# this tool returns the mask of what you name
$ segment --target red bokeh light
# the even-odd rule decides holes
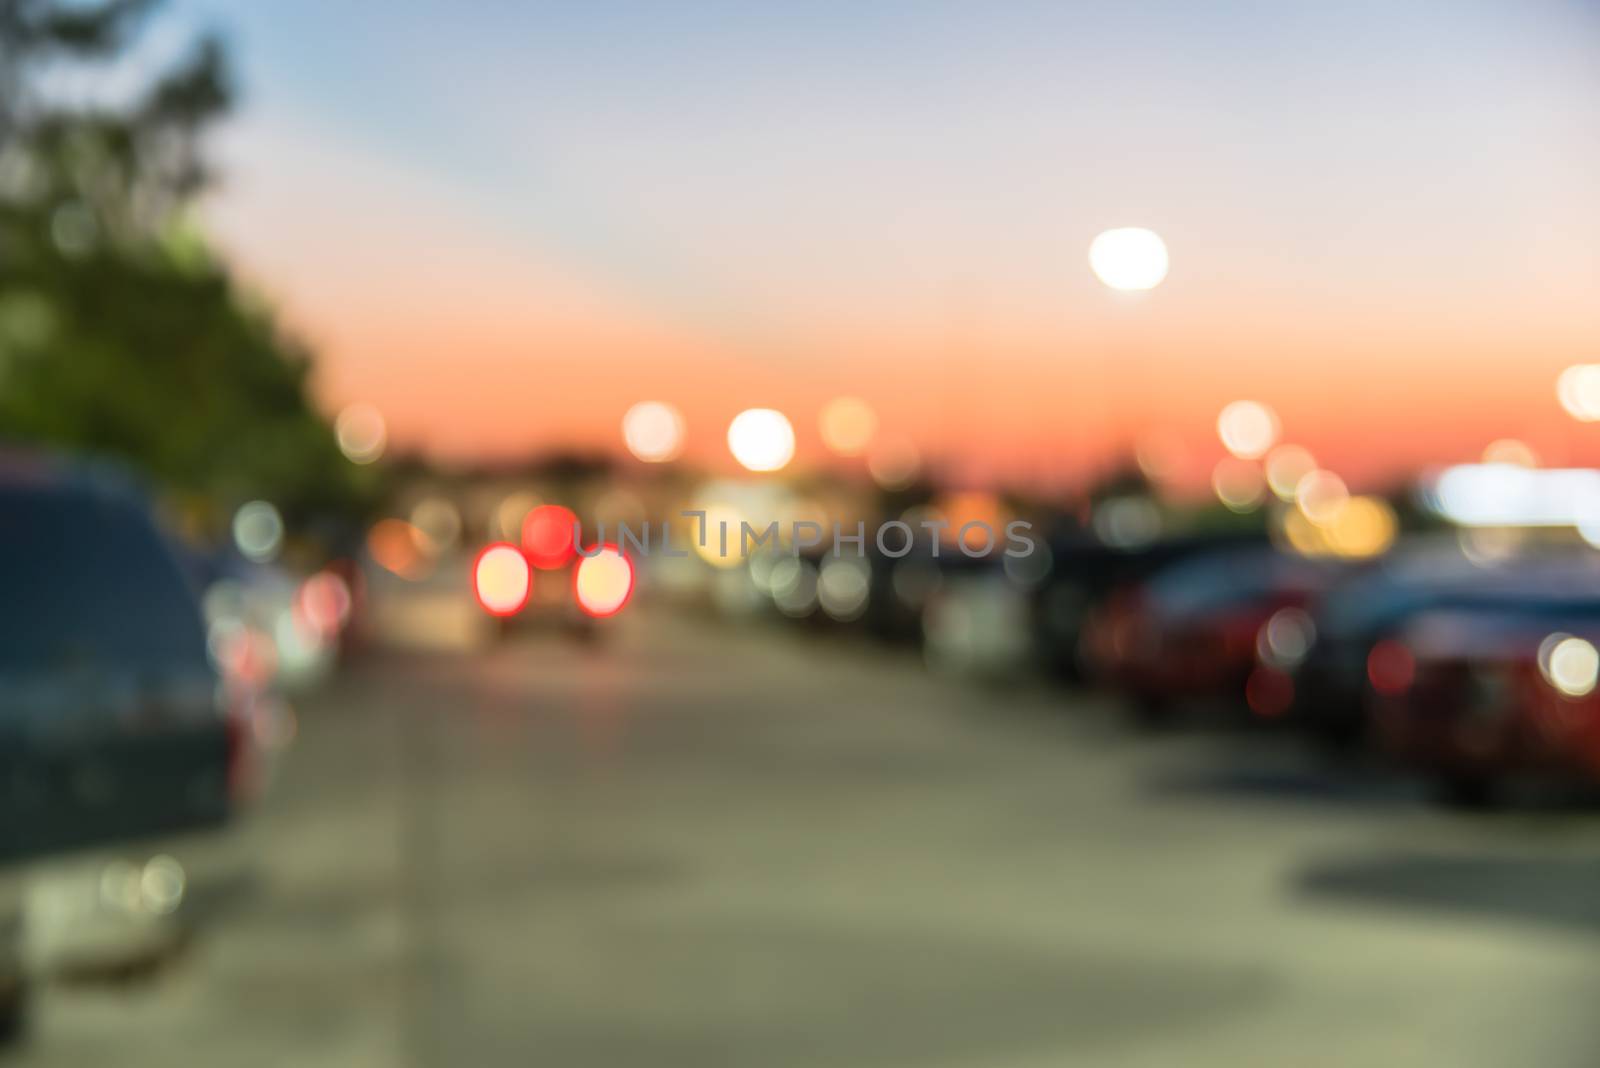
[[[310,577],[301,585],[295,607],[298,620],[319,637],[327,638],[337,633],[349,619],[352,606],[352,596],[348,585],[341,576],[330,570],[324,570]]]
[[[565,566],[575,554],[574,530],[577,519],[574,513],[564,506],[550,504],[537,507],[530,511],[524,519],[521,535],[522,550],[533,567],[543,570],[553,570]]]
[[[1246,685],[1246,701],[1252,711],[1265,718],[1276,718],[1287,712],[1293,701],[1294,693],[1293,679],[1286,673],[1270,667],[1259,666],[1252,671]]]
[[[1415,678],[1415,660],[1410,650],[1398,641],[1386,640],[1378,642],[1371,648],[1367,661],[1367,672],[1369,681],[1374,691],[1381,695],[1392,696],[1401,694],[1408,690]]]

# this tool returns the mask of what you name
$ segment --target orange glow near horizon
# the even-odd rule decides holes
[[[494,186],[466,164],[424,158],[302,113],[271,111],[230,135],[226,185],[207,207],[209,223],[252,280],[320,354],[313,386],[330,413],[360,401],[383,413],[391,453],[419,450],[441,460],[518,457],[564,448],[627,456],[621,420],[640,401],[663,401],[683,416],[682,464],[736,472],[724,434],[746,408],[779,408],[796,428],[793,470],[863,470],[872,450],[828,449],[818,423],[830,400],[860,397],[882,442],[901,442],[956,483],[1068,486],[1119,464],[1149,438],[1175,445],[1174,483],[1204,490],[1223,451],[1214,421],[1228,402],[1251,397],[1277,414],[1281,440],[1301,446],[1359,490],[1429,465],[1475,460],[1496,439],[1524,440],[1546,464],[1600,463],[1600,436],[1562,411],[1555,383],[1564,367],[1599,361],[1600,212],[1572,160],[1571,130],[1588,130],[1580,108],[1468,183],[1431,183],[1429,167],[1468,172],[1395,139],[1385,126],[1347,120],[1338,134],[1360,150],[1361,169],[1326,173],[1331,147],[1304,137],[1304,114],[1261,113],[1292,145],[1191,142],[1171,114],[1073,118],[1073,140],[1034,144],[1035,128],[1020,125],[961,170],[923,138],[909,163],[876,150],[868,132],[947,129],[947,112],[897,97],[860,127],[807,125],[788,134],[764,117],[690,140],[628,140],[682,119],[624,96],[579,138],[565,111],[529,132],[503,94],[462,113],[514,170],[529,165],[517,138],[576,155],[551,208]],[[1149,292],[1113,292],[1096,278],[1085,254],[1096,234],[1129,226],[1153,229],[1170,249],[1170,272]],[[1079,164],[1078,149],[1124,149],[1137,176]],[[561,195],[588,212],[578,223],[563,223]],[[777,151],[783,167],[740,153],[748,145]],[[808,89],[785,85],[781,107],[798,108]],[[1446,148],[1466,134],[1428,127]],[[660,175],[637,173],[645,149]],[[749,177],[721,166],[746,159]],[[1416,107],[1463,106],[1429,97]]]

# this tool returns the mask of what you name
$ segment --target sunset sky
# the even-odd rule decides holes
[[[207,210],[221,241],[320,354],[318,393],[329,406],[368,400],[387,414],[395,440],[447,456],[511,455],[559,444],[619,448],[618,419],[638,399],[670,400],[688,415],[690,458],[724,465],[727,421],[744,406],[777,406],[795,417],[802,463],[819,457],[815,414],[829,396],[859,393],[932,456],[961,457],[969,474],[1062,480],[1104,461],[1118,440],[1160,430],[1215,458],[1214,417],[1227,400],[1251,396],[1277,408],[1286,434],[1359,482],[1425,462],[1474,458],[1493,437],[1525,437],[1551,462],[1600,461],[1600,431],[1568,421],[1554,399],[1559,369],[1600,355],[1600,7],[1577,2],[1165,3],[557,4],[178,0],[150,40],[155,51],[196,23],[221,27],[234,44],[243,104],[215,144],[226,178]],[[1088,270],[1086,248],[1099,230],[1145,225],[1166,237],[1173,265],[1165,285],[1139,298],[1109,292]]]

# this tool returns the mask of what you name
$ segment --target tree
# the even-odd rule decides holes
[[[153,0],[106,0],[91,6],[54,0],[0,0],[0,436],[120,457],[135,464],[199,514],[218,523],[242,498],[266,497],[292,516],[360,514],[377,496],[377,473],[351,465],[339,452],[332,430],[309,400],[310,355],[280,329],[270,311],[248,300],[191,220],[193,201],[211,177],[202,152],[203,133],[226,112],[231,96],[224,50],[214,38],[199,39],[187,57],[117,104],[60,100],[51,94],[49,73],[64,64],[106,69],[131,45]]]

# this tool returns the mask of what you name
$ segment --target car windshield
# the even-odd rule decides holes
[[[194,599],[158,532],[134,502],[60,487],[0,487],[0,590],[4,590],[5,612],[0,614],[0,670],[17,671],[94,664],[159,673],[179,669],[205,668],[205,636]]]

